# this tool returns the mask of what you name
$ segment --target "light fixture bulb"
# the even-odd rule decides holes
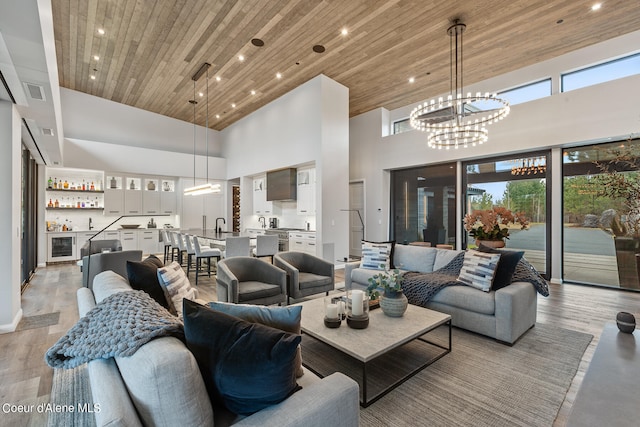
[[[276,73],[276,78],[279,79],[283,78],[282,77],[282,74],[279,72]]]
[[[256,93],[256,91],[255,90],[251,90],[250,94],[251,92],[251,95],[255,95]]]
[[[99,35],[103,35],[105,34],[105,30],[101,28],[98,28],[97,31]]]
[[[348,35],[348,32],[347,28],[342,28],[341,33],[342,36],[344,36]]]
[[[413,83],[415,82],[415,78],[413,77],[411,77],[408,79],[409,83]]]
[[[90,79],[93,80],[97,79],[96,78],[96,76],[94,75],[90,75]]]
[[[238,60],[242,62],[246,59],[245,58],[242,54],[238,56]]]
[[[93,58],[95,61],[99,61],[99,59],[100,59],[98,55],[94,55]]]
[[[600,9],[601,9],[601,3],[598,3],[594,4],[591,8],[592,11],[596,11]]]
[[[217,82],[220,82],[221,81],[221,77],[220,76],[216,76],[216,78],[215,78]]]

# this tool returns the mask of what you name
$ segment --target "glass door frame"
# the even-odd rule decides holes
[[[461,193],[463,197],[460,198],[462,217],[459,225],[462,229],[461,241],[463,250],[468,248],[468,241],[467,234],[464,229],[462,223],[464,216],[468,213],[467,208],[467,202],[468,198],[467,194],[468,182],[469,184],[467,169],[468,166],[480,163],[499,162],[526,157],[544,157],[546,162],[546,171],[544,176],[546,183],[545,206],[545,271],[540,273],[545,279],[549,280],[551,275],[552,250],[551,246],[552,216],[552,175],[551,150],[538,150],[534,151],[484,158],[478,158],[462,162],[462,189]]]

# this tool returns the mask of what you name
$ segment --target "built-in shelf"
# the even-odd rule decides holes
[[[46,191],[51,192],[63,192],[84,193],[96,193],[94,194],[104,193],[104,191],[102,190],[93,190],[63,189],[51,189],[47,188]]]
[[[99,207],[88,207],[83,208],[69,207],[46,207],[46,210],[68,210],[66,211],[73,210],[83,211],[94,210],[102,210],[105,208]]]

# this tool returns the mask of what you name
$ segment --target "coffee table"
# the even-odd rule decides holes
[[[361,364],[362,370],[361,406],[365,408],[443,356],[451,352],[451,316],[446,314],[409,304],[404,316],[396,318],[387,316],[379,309],[371,310],[369,325],[366,329],[351,329],[344,320],[339,328],[327,328],[324,324],[324,298],[318,298],[297,304],[302,306],[301,327],[303,333],[343,353]],[[437,353],[385,387],[373,396],[368,396],[368,367],[375,360],[402,346],[416,340],[437,348]],[[448,346],[427,340],[422,336],[443,325],[448,326]],[[303,340],[303,365],[319,377],[323,376],[319,371],[305,361]],[[342,372],[345,374],[354,377],[348,372]]]

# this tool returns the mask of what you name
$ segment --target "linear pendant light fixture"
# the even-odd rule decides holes
[[[488,131],[485,126],[501,120],[508,115],[510,110],[509,103],[493,94],[477,92],[474,97],[470,92],[463,96],[463,34],[467,26],[456,19],[447,31],[450,38],[450,93],[445,101],[441,96],[438,100],[433,99],[417,106],[410,114],[410,123],[412,127],[418,130],[429,133],[427,142],[429,147],[437,149],[446,149],[473,146],[484,143],[488,140]]]
[[[193,106],[194,142],[194,186],[184,189],[184,195],[193,195],[193,196],[212,193],[216,193],[221,191],[220,184],[209,184],[208,169],[208,118],[209,114],[208,107],[209,100],[208,87],[208,69],[210,68],[210,64],[205,62],[192,77],[194,98],[189,101]],[[196,81],[206,72],[206,107],[205,130],[206,154],[206,184],[196,185],[196,103]]]

